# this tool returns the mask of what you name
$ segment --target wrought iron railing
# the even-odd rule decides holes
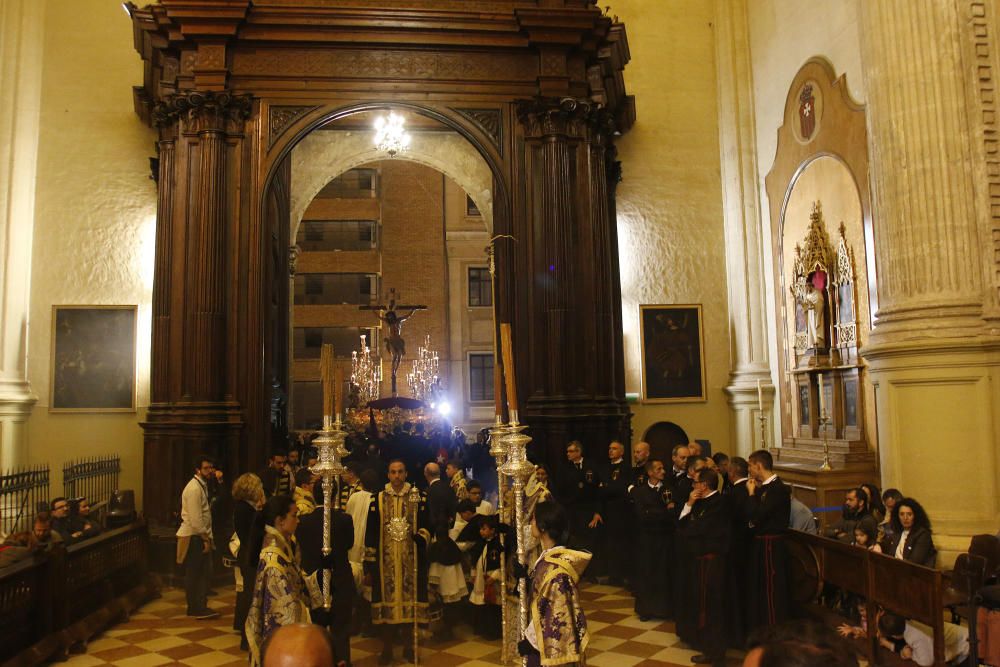
[[[49,468],[47,464],[17,468],[0,475],[0,532],[6,535],[21,531],[31,531],[34,517],[40,509],[47,509],[49,500]]]
[[[67,499],[86,498],[96,519],[100,520],[106,513],[108,504],[114,491],[118,490],[121,467],[121,460],[118,454],[106,456],[90,457],[65,463],[63,469],[63,494]]]

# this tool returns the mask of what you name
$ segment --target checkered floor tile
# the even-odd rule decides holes
[[[215,620],[199,621],[186,617],[183,590],[167,589],[162,596],[139,609],[126,623],[110,628],[87,644],[85,654],[74,655],[65,665],[80,667],[107,665],[150,667],[162,665],[186,665],[190,667],[242,666],[247,664],[246,653],[239,648],[239,635],[231,629],[235,594],[229,592],[210,598],[210,606],[222,615]],[[611,586],[585,585],[580,591],[592,636],[586,663],[598,667],[656,667],[689,666],[693,652],[681,644],[670,622],[652,621],[642,622],[634,615],[632,598],[627,591]],[[420,663],[437,667],[500,665],[500,645],[479,639],[464,625],[456,630],[457,640],[437,643],[429,640],[420,646]],[[375,667],[380,646],[378,639],[355,637],[352,641],[352,657],[356,667]],[[728,663],[734,666],[742,663],[734,653]]]

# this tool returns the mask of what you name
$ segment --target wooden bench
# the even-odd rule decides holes
[[[80,649],[93,636],[112,623],[126,618],[132,611],[159,592],[158,581],[148,573],[147,558],[149,538],[145,522],[137,522],[65,548],[60,544],[0,570],[0,663],[5,667],[17,667],[65,659],[69,653]]]
[[[825,582],[866,599],[868,624],[867,653],[872,664],[884,664],[897,662],[879,644],[874,620],[879,607],[925,624],[933,630],[935,664],[944,664],[943,608],[942,603],[943,583],[941,571],[922,566],[833,540],[797,531],[789,531],[789,547],[792,557],[793,596],[798,604],[804,606],[815,602]]]

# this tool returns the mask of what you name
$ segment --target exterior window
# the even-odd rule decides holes
[[[377,222],[370,220],[306,220],[301,223],[297,235],[296,242],[303,251],[364,251],[376,249],[377,227]]]
[[[493,373],[494,369],[494,357],[492,353],[471,353],[469,357],[469,380],[470,402],[494,401]]]
[[[363,198],[375,198],[377,187],[377,171],[373,169],[352,169],[332,180],[317,194],[317,198],[348,198],[352,199]]]
[[[481,216],[481,212],[479,211],[478,207],[471,197],[467,195],[466,200],[466,216],[471,217],[477,217]]]
[[[322,344],[332,344],[336,358],[351,358],[351,351],[360,351],[360,335],[368,335],[368,345],[372,345],[374,330],[367,327],[295,327],[293,332],[294,354],[294,360],[320,359]]]
[[[489,272],[487,268],[472,267],[468,269],[468,290],[469,298],[468,305],[471,307],[492,306],[492,292]]]
[[[294,301],[295,305],[366,305],[376,298],[378,280],[375,274],[336,273],[332,274],[296,274]]]

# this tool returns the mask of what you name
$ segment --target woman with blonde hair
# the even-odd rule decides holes
[[[245,622],[251,604],[257,565],[264,531],[261,510],[264,500],[264,492],[261,479],[254,473],[245,473],[235,480],[232,487],[232,499],[235,504],[233,521],[235,532],[229,548],[236,559],[237,566],[234,571],[237,595],[235,604],[233,628],[242,632],[241,646],[246,650]]]

